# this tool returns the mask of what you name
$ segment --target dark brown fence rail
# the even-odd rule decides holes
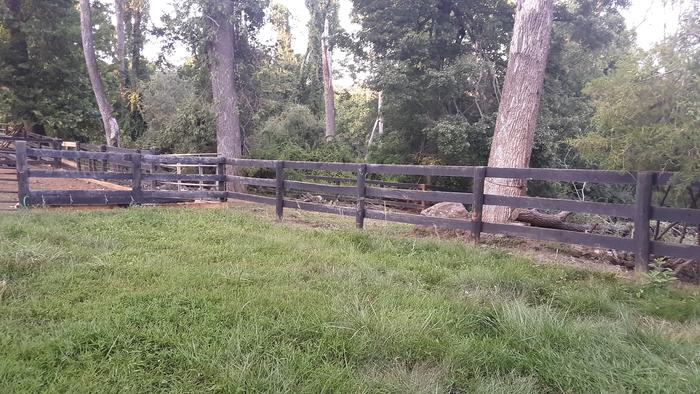
[[[133,204],[157,203],[198,199],[238,199],[276,206],[277,218],[282,219],[285,207],[355,217],[357,227],[362,229],[365,219],[382,220],[463,230],[469,231],[476,242],[482,233],[501,234],[625,251],[634,252],[638,271],[647,271],[650,257],[659,256],[686,258],[700,258],[700,246],[673,244],[650,240],[649,220],[672,221],[700,225],[700,210],[652,206],[651,198],[653,187],[667,184],[673,174],[652,172],[622,173],[614,171],[552,169],[521,169],[474,167],[333,163],[239,159],[215,157],[164,155],[136,152],[95,152],[29,148],[25,142],[16,141],[16,153],[20,204],[26,205]],[[484,205],[571,211],[633,219],[635,231],[632,238],[505,224],[484,223],[481,219]],[[600,203],[548,198],[503,196],[484,194],[485,178],[503,178],[636,185],[635,204]],[[461,203],[471,206],[471,220],[428,217],[409,213],[367,208],[368,198]],[[367,180],[369,174],[392,174],[472,178],[472,192],[455,192],[409,189],[404,184]],[[29,190],[29,177],[68,178],[86,178],[130,181],[131,190]],[[32,157],[81,160],[85,159],[110,165],[84,171],[32,169],[29,164]],[[319,170],[354,173],[355,178],[339,178],[344,182],[354,181],[352,186],[341,186],[338,178],[308,177],[328,183],[315,183],[287,179],[286,170]],[[294,190],[355,198],[355,206],[340,206],[289,199],[287,195]],[[213,182],[217,187],[207,190],[145,190],[145,182],[178,181]],[[186,174],[156,171],[164,164],[196,164],[216,166],[216,174]],[[261,168],[274,170],[275,178],[261,178],[226,174],[226,166],[238,168]],[[245,185],[268,191],[266,195],[228,191],[227,184]],[[111,171],[112,166],[128,166],[129,172]]]

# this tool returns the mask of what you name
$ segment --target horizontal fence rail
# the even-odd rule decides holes
[[[700,258],[700,246],[673,244],[650,240],[649,221],[656,220],[700,225],[700,210],[652,206],[651,201],[652,187],[667,184],[673,174],[669,173],[555,169],[525,169],[474,167],[311,162],[240,159],[210,155],[159,155],[152,152],[118,149],[83,152],[81,145],[67,145],[78,150],[61,150],[27,146],[26,142],[16,140],[18,195],[22,205],[136,204],[174,202],[198,199],[228,200],[235,199],[275,206],[277,217],[282,220],[285,208],[297,209],[355,217],[357,228],[363,228],[365,219],[380,220],[467,231],[477,243],[482,233],[507,235],[630,252],[634,253],[638,270],[647,271],[650,257],[657,256],[688,258]],[[491,206],[578,212],[630,219],[635,223],[635,232],[631,238],[512,224],[485,223],[481,220],[484,205]],[[549,198],[484,194],[484,184],[487,178],[496,179],[511,178],[534,180],[636,185],[635,203],[627,204],[602,203]],[[453,202],[469,206],[471,210],[469,219],[440,218],[376,208],[367,201],[387,201]],[[29,190],[29,177],[50,178],[82,178],[131,182],[129,190]],[[427,190],[424,185],[368,179],[369,174],[459,177],[471,179],[472,189],[464,192]],[[103,165],[91,165],[89,170],[37,169],[29,167],[30,156],[57,159],[92,160]],[[334,205],[288,198],[294,191],[334,196],[355,202],[351,205]],[[167,183],[189,182],[184,185],[199,185],[199,190],[172,190],[144,189],[145,184],[160,182]],[[298,175],[298,171],[321,171],[351,173],[355,177],[336,177],[306,174],[304,182],[287,176]],[[199,173],[172,173],[172,166],[199,166]],[[256,169],[269,177],[245,176],[244,168]],[[125,165],[128,171],[117,172],[112,169],[117,165]],[[244,191],[247,186],[264,195]],[[204,167],[216,173],[203,173]]]

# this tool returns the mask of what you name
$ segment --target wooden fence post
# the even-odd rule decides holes
[[[226,189],[227,185],[226,178],[226,166],[225,157],[220,156],[220,161],[217,165],[217,174],[220,178],[218,182],[218,191],[224,192],[228,191]],[[222,202],[226,202],[228,198],[223,197],[219,199]]]
[[[142,182],[141,153],[131,153],[132,165],[132,196],[133,202],[139,204],[143,202],[142,193],[142,188],[141,184]]]
[[[275,165],[276,173],[276,214],[278,220],[282,220],[283,216],[284,200],[285,188],[284,183],[285,179],[284,168],[284,161],[276,161]]]
[[[18,186],[18,199],[20,206],[25,207],[26,205],[26,199],[29,194],[29,182],[27,158],[27,145],[26,141],[15,141],[16,153],[16,166]]]
[[[360,164],[357,174],[357,193],[356,216],[356,228],[363,229],[364,225],[365,213],[366,180],[367,168],[367,164]]]
[[[62,141],[60,140],[52,140],[52,149],[57,150],[61,150],[62,146]],[[59,169],[61,166],[61,158],[56,156],[53,160],[52,167],[55,169]]]
[[[655,177],[655,173],[647,171],[637,172],[635,203],[634,232],[633,236],[635,253],[635,269],[637,273],[647,272],[649,268],[649,257],[650,243],[649,236],[650,234],[649,225],[651,206],[652,187]]]
[[[82,162],[80,157],[76,158],[77,170],[78,171],[82,171]],[[76,152],[80,152],[81,150],[80,142],[76,142],[75,145],[75,150]]]
[[[198,167],[198,174],[200,177],[204,175],[202,164],[199,164]],[[201,177],[199,181],[198,180],[199,185],[198,189],[201,191],[204,190],[204,181],[201,180]]]
[[[473,196],[473,202],[471,215],[472,227],[472,238],[475,243],[480,243],[480,236],[483,226],[482,218],[484,198],[484,186],[486,175],[487,167],[480,166],[474,168],[473,188],[472,192]]]
[[[158,170],[158,166],[156,162],[152,162],[149,167],[149,170],[150,174],[156,174]],[[153,147],[147,152],[151,155],[158,155],[158,151],[157,148]],[[151,189],[153,190],[157,190],[158,181],[156,180],[152,180],[151,185]]]
[[[102,160],[102,171],[104,172],[108,171],[108,167],[107,160]],[[105,145],[101,145],[100,148],[100,152],[106,152],[107,150],[107,146]]]

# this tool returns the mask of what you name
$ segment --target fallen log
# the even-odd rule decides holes
[[[545,214],[533,209],[528,210],[515,210],[514,217],[515,221],[529,224],[530,226],[580,232],[606,234],[618,234],[625,237],[630,231],[629,226],[618,226],[600,223],[582,224],[569,222],[565,221],[571,216],[572,212],[564,211],[557,214]]]
[[[589,232],[593,230],[596,225],[571,223],[565,221],[572,212],[563,212],[559,214],[546,214],[538,212],[534,210],[516,210],[515,219],[516,221],[530,224],[531,226],[564,230],[582,232]]]

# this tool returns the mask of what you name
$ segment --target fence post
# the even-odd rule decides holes
[[[204,181],[201,180],[201,176],[205,175],[204,174],[202,165],[201,162],[198,166],[198,175],[200,176],[199,185],[199,189],[200,191],[204,190]]]
[[[149,167],[149,170],[150,174],[154,174],[158,172],[158,167],[156,162],[152,162]],[[147,152],[151,155],[157,155],[159,154],[157,148],[153,147],[151,147],[151,149]],[[156,190],[157,188],[157,180],[153,179],[155,180],[152,180],[151,185],[152,190]]]
[[[473,200],[471,216],[472,226],[472,238],[475,243],[480,243],[480,236],[483,226],[482,218],[484,198],[484,186],[487,168],[487,167],[480,166],[474,168],[473,188]]]
[[[57,150],[61,150],[62,146],[62,141],[60,140],[52,140],[52,149]],[[61,166],[61,158],[56,156],[53,160],[52,167],[55,169],[59,169]]]
[[[142,189],[141,185],[142,181],[141,156],[140,152],[131,154],[132,166],[132,196],[133,202],[139,204],[143,202],[142,193]]]
[[[650,234],[649,225],[651,206],[652,186],[655,179],[655,173],[647,171],[637,172],[637,177],[635,201],[634,234],[633,234],[635,254],[635,269],[637,273],[647,272],[649,268],[649,257],[650,243],[649,236]]]
[[[26,199],[29,194],[29,178],[27,160],[27,145],[26,141],[15,141],[16,153],[16,166],[18,186],[18,199],[20,206],[26,207]]]
[[[82,171],[82,165],[81,158],[79,157],[76,158],[77,169],[78,171]],[[76,152],[80,152],[81,150],[80,142],[76,142],[75,145],[75,150]]]
[[[226,192],[227,183],[226,180],[226,165],[224,156],[220,156],[219,159],[220,160],[217,166],[217,174],[220,178],[218,182],[218,191]],[[222,202],[226,202],[228,198],[223,197],[219,199]]]
[[[108,169],[107,160],[102,160],[102,171],[104,172],[108,171]],[[106,152],[107,150],[107,149],[106,145],[101,145],[100,148],[100,152]]]
[[[285,188],[284,183],[285,179],[284,168],[284,161],[276,161],[276,214],[278,220],[282,220],[283,216],[284,200]]]
[[[366,182],[367,166],[366,164],[361,164],[358,169],[357,176],[357,193],[356,216],[356,228],[363,229],[364,225],[365,211]]]

